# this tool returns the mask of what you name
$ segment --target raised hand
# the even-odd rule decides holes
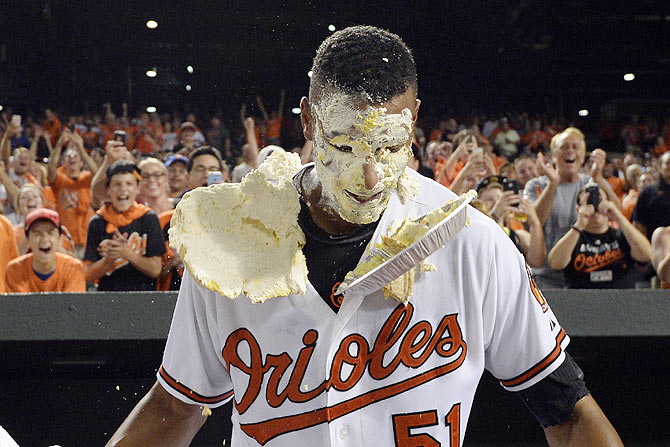
[[[553,166],[553,164],[549,161],[545,161],[544,154],[540,152],[537,158],[536,165],[539,175],[544,175],[548,177],[549,181],[553,183],[558,184],[560,179],[557,170]]]
[[[606,162],[606,152],[602,149],[599,148],[594,150],[591,154],[590,159],[592,162],[590,173],[591,177],[595,180],[603,177],[603,169]]]
[[[512,191],[505,191],[498,201],[496,203],[493,208],[489,213],[497,219],[502,219],[515,209],[514,205],[520,202],[520,197]]]

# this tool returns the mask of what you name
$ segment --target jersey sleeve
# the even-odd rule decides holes
[[[548,375],[562,363],[565,357],[564,349],[569,342],[569,338],[559,324],[542,293],[534,282],[531,273],[522,256],[514,247],[509,238],[495,237],[489,267],[489,275],[483,310],[486,327],[490,328],[486,334],[485,367],[499,380],[503,387],[511,391],[518,391],[533,385]]]
[[[205,405],[211,408],[221,406],[233,397],[232,383],[221,353],[221,345],[218,334],[216,297],[199,287],[185,270],[165,350],[162,364],[157,374],[158,380],[165,389],[175,397],[188,404]]]

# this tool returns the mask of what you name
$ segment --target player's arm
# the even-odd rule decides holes
[[[589,394],[582,398],[576,403],[573,416],[564,423],[544,428],[545,435],[550,447],[578,447],[582,446],[587,447],[623,446],[623,443],[613,427],[596,402]]]
[[[106,445],[108,447],[141,446],[157,445],[166,446],[179,446],[190,445],[192,440],[206,420],[206,416],[202,416],[202,407],[184,403],[171,395],[157,382],[131,412]]]

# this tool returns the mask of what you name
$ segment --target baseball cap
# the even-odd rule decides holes
[[[498,187],[503,190],[503,184],[506,178],[502,176],[490,176],[485,178],[478,183],[475,188],[478,193],[483,189],[487,188],[490,186]]]
[[[187,121],[186,121],[182,123],[180,127],[180,130],[184,130],[186,128],[191,128],[195,131],[197,131],[197,127],[195,126],[193,122]]]
[[[188,164],[189,158],[181,154],[173,154],[168,157],[165,161],[165,166],[168,167],[172,165],[173,163],[177,162],[181,162],[188,166]]]
[[[27,235],[30,228],[33,223],[39,220],[47,220],[51,222],[60,230],[60,219],[59,215],[56,211],[45,208],[39,208],[29,213],[26,218],[24,227]]]

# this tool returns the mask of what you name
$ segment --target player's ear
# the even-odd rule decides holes
[[[307,97],[302,97],[300,104],[301,114],[301,121],[304,137],[308,140],[313,141],[313,124],[312,120],[311,109]]]
[[[412,125],[414,129],[418,115],[419,109],[421,104],[421,100],[420,99],[416,99],[415,102],[415,107],[413,113],[413,121]]]

